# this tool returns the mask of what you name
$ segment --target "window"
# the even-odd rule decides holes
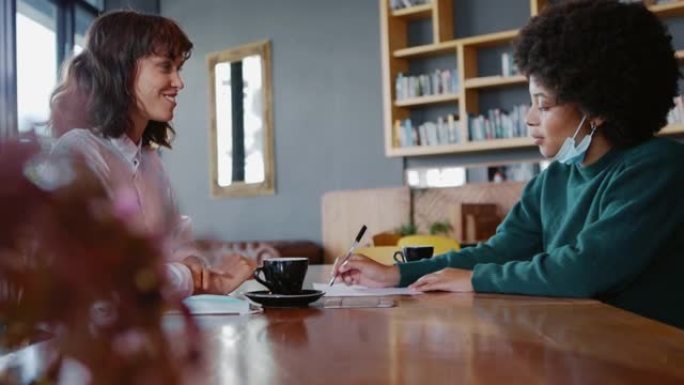
[[[448,187],[455,187],[470,183],[480,183],[521,182],[527,182],[542,171],[548,167],[551,161],[547,160],[539,161],[527,161],[515,162],[499,165],[479,165],[436,167],[408,168],[405,172],[405,182],[409,187],[419,189],[425,188]]]
[[[406,170],[406,181],[409,186],[413,188],[448,187],[454,187],[464,185],[466,182],[466,167],[434,167],[432,168],[412,168]]]
[[[19,132],[30,131],[35,125],[47,120],[49,112],[49,96],[56,83],[57,75],[57,52],[56,45],[57,13],[56,6],[48,0],[31,1],[19,0],[17,4],[16,19],[16,53],[17,75],[17,105],[18,127]]]
[[[76,6],[75,11],[74,36],[73,40],[74,44],[72,52],[75,55],[81,52],[85,44],[85,37],[87,30],[92,22],[96,16],[82,6]],[[96,1],[89,1],[92,2],[98,2]]]
[[[104,0],[85,0],[85,2],[89,4],[93,7],[99,10],[103,10],[104,8]]]
[[[95,18],[104,8],[104,0],[0,0],[4,19],[9,21],[6,25],[15,25],[14,31],[10,28],[0,33],[0,42],[7,65],[0,69],[0,77],[10,80],[11,86],[2,87],[2,93],[13,96],[0,98],[0,111],[16,111],[11,120],[3,120],[2,124],[12,129],[0,132],[4,138],[35,128],[39,134],[45,134],[45,124],[49,115],[49,97],[58,80],[59,68],[64,61],[82,49],[87,29]],[[11,20],[9,13],[13,13],[14,20]],[[16,96],[16,107],[12,98]]]

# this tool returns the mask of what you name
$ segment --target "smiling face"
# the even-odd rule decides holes
[[[180,73],[183,62],[182,58],[173,60],[165,56],[151,55],[138,60],[137,72],[134,85],[136,108],[132,113],[133,120],[145,125],[150,121],[169,122],[173,117],[173,112],[176,105],[176,97],[178,93],[184,86]]]
[[[575,103],[559,103],[553,92],[541,85],[534,76],[530,76],[529,83],[529,90],[531,98],[531,106],[526,117],[526,121],[529,131],[544,158],[551,158],[557,154],[566,138],[573,136],[584,115]],[[585,121],[574,142],[579,143],[588,132],[589,122]]]

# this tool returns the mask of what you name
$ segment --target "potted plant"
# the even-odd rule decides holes
[[[405,224],[404,224],[394,230],[397,235],[404,236],[413,235],[417,234],[417,227],[414,223],[410,222]]]
[[[430,225],[429,231],[430,235],[441,235],[448,236],[449,232],[453,230],[453,228],[451,224],[447,221],[436,221]]]

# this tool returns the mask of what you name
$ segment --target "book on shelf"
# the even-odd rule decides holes
[[[453,69],[441,70],[437,69],[431,73],[426,74],[408,75],[401,73],[398,74],[395,80],[395,98],[397,101],[415,98],[425,96],[429,96],[445,94],[456,94],[459,90],[459,79],[457,70]]]
[[[527,127],[525,119],[529,106],[525,105],[514,106],[510,112],[506,112],[499,109],[489,109],[485,115],[469,116],[468,133],[471,141],[525,137],[527,136]]]
[[[390,3],[390,7],[392,10],[396,10],[405,8],[409,8],[415,6],[432,3],[431,2],[431,0],[391,0]]]
[[[395,139],[392,146],[399,147],[432,146],[460,143],[459,126],[459,122],[453,114],[446,117],[440,117],[434,122],[428,121],[416,126],[410,119],[396,120],[393,127],[393,135]]]

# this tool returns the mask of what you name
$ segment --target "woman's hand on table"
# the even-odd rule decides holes
[[[244,281],[251,279],[257,263],[251,259],[245,257],[239,256],[231,265],[229,269],[223,269],[212,267],[208,269],[208,279],[209,283],[207,287],[208,292],[219,294],[226,294],[231,292],[238,288]]]
[[[238,255],[231,255],[223,257],[221,265],[215,266],[209,266],[205,261],[198,257],[194,256],[187,257],[183,262],[190,269],[193,279],[194,294],[227,294],[233,291],[237,288],[246,280],[251,278],[256,265],[254,261],[248,258]]]
[[[396,265],[390,266],[384,265],[377,262],[362,255],[352,255],[342,264],[333,270],[333,274],[337,275],[336,281],[344,283],[348,285],[360,285],[368,287],[389,287],[398,286],[400,279],[399,270]]]
[[[471,282],[472,276],[472,271],[468,270],[452,268],[446,268],[436,272],[425,275],[409,286],[409,288],[422,292],[429,291],[467,292],[473,292],[474,290]]]

